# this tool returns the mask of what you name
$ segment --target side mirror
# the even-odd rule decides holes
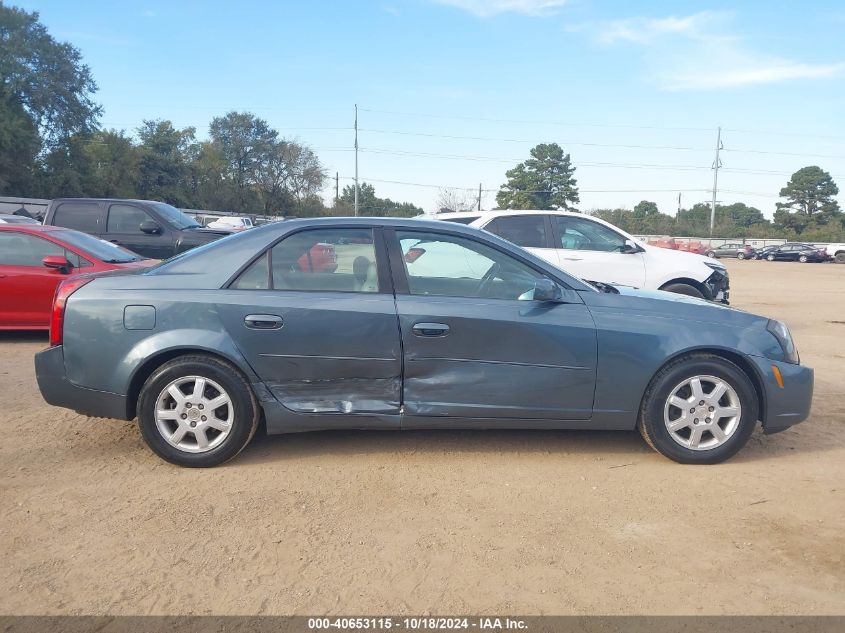
[[[548,279],[540,279],[535,282],[533,294],[533,301],[550,302],[556,302],[560,300],[562,295],[560,286]]]
[[[51,255],[43,258],[42,263],[45,267],[57,270],[63,274],[67,274],[71,270],[72,266],[66,257],[61,255]]]
[[[627,239],[623,245],[620,250],[621,253],[626,254],[632,254],[640,252],[641,249],[635,240]]]
[[[139,228],[143,233],[148,234],[157,235],[162,233],[162,229],[159,224],[151,220],[146,220],[140,224]]]

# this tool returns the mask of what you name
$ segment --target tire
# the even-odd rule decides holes
[[[258,427],[261,415],[260,406],[246,379],[237,368],[217,358],[203,355],[186,355],[167,362],[152,373],[141,390],[138,402],[138,419],[142,436],[152,451],[167,462],[186,467],[212,467],[223,463],[236,456],[249,443]],[[200,378],[205,387],[200,395],[194,395]],[[176,400],[174,388],[181,393],[181,400]],[[171,438],[166,440],[165,433]]]
[[[713,250],[706,252],[706,256],[710,258],[716,258],[716,254]]]
[[[766,260],[770,262],[773,262],[775,259],[774,255],[769,254],[768,256],[767,254]]]
[[[706,299],[705,295],[699,290],[693,286],[685,283],[672,283],[660,289],[664,291],[702,299]]]
[[[805,263],[809,260],[808,259],[806,255],[800,255],[798,259],[799,262],[801,263]]]
[[[737,257],[737,259],[742,260],[743,260],[747,257],[746,256],[744,252],[738,252]]]
[[[836,263],[839,264],[845,264],[845,252],[839,252],[835,254],[834,258]]]
[[[687,464],[716,464],[733,456],[745,445],[753,432],[758,418],[759,405],[755,389],[747,375],[735,364],[720,357],[708,354],[692,354],[669,363],[654,376],[644,395],[639,413],[638,428],[645,441],[656,451],[676,462]],[[721,431],[721,439],[709,429],[714,428],[712,421],[693,422],[701,416],[708,414],[711,402],[705,399],[714,392],[716,384],[727,384],[727,390],[715,406],[722,411],[732,411],[728,407],[738,405],[738,415],[719,418],[715,423]],[[696,377],[700,377],[704,407],[693,401],[688,403],[695,412],[683,408],[683,418],[679,416],[681,409],[669,403],[670,396],[679,395],[681,401],[688,392],[691,399],[698,399],[692,392],[692,385],[680,386]],[[674,432],[670,431],[669,424],[680,425]],[[691,448],[696,442],[698,436],[698,449]]]

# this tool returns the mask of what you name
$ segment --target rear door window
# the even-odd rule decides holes
[[[52,224],[58,226],[75,229],[83,232],[96,234],[102,232],[101,213],[101,209],[99,203],[81,202],[65,202],[59,204],[55,210],[52,219]]]
[[[498,217],[488,223],[484,228],[488,231],[519,246],[529,248],[544,248],[548,246],[545,217],[544,215],[518,215],[520,216]]]
[[[372,229],[311,229],[295,233],[285,238],[269,251],[269,255],[263,255],[248,268],[231,284],[229,288],[247,290],[262,290],[266,289],[327,292],[333,291],[374,293],[379,291],[378,268]]]

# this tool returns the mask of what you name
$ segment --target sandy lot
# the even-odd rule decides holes
[[[146,449],[134,424],[89,419],[42,403],[33,377],[32,354],[47,343],[43,336],[0,334],[0,614],[372,614],[376,613],[673,614],[845,614],[845,379],[845,266],[731,261],[734,305],[787,320],[793,330],[803,361],[817,370],[812,419],[778,436],[755,435],[747,448],[727,464],[708,467],[679,466],[648,450],[636,433],[560,432],[494,432],[324,433],[259,439],[234,462],[213,470],[183,470],[160,461]]]

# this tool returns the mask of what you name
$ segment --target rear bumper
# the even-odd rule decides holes
[[[775,361],[759,357],[751,357],[763,379],[764,397],[762,421],[764,432],[768,434],[780,432],[807,419],[810,413],[813,393],[814,373],[812,369],[804,366]],[[783,388],[780,387],[774,373],[773,367],[777,367],[783,379]]]
[[[35,368],[38,385],[43,398],[51,405],[71,409],[87,416],[120,419],[127,420],[126,397],[118,394],[79,387],[68,381],[65,369],[62,346],[54,346],[35,354]]]

